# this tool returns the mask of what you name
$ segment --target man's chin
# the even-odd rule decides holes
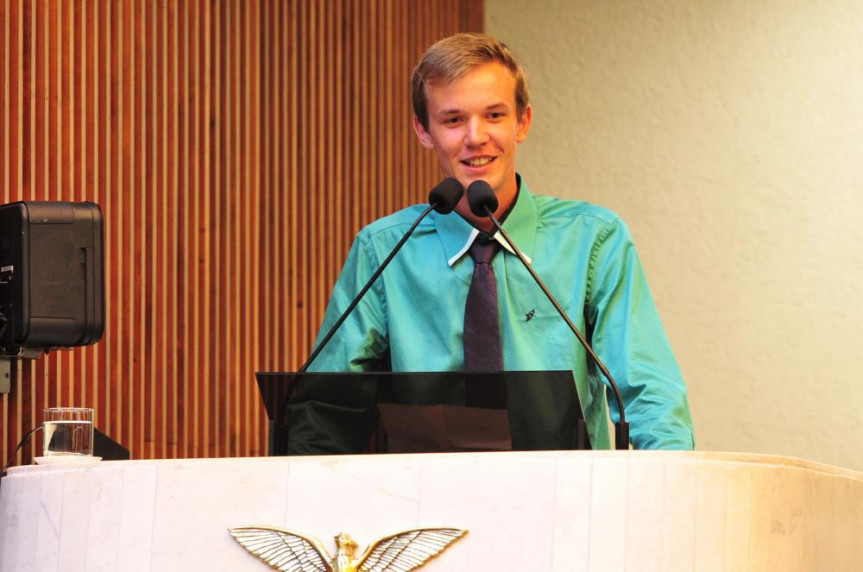
[[[497,192],[499,186],[497,180],[490,174],[484,174],[482,175],[461,176],[457,178],[463,186],[465,190],[473,183],[477,181],[483,181],[489,184]]]

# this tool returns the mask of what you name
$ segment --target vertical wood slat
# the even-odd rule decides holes
[[[100,203],[105,214],[106,334],[96,346],[55,352],[38,360],[20,362],[14,370],[12,394],[0,396],[0,457],[4,462],[25,432],[41,422],[43,407],[60,405],[95,406],[98,426],[131,450],[133,458],[158,458],[261,455],[265,450],[265,418],[254,380],[255,370],[295,370],[309,352],[331,288],[356,231],[375,218],[424,198],[439,176],[435,158],[420,147],[411,133],[408,82],[412,64],[432,41],[462,29],[482,29],[482,0],[325,0],[192,0],[186,3],[169,0],[0,0],[0,198],[4,203],[19,200],[90,200]],[[38,439],[15,458],[14,463],[30,462]]]

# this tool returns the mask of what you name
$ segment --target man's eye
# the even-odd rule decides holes
[[[492,119],[500,119],[504,117],[506,115],[502,112],[491,112],[488,116]]]
[[[457,124],[461,119],[462,118],[456,117],[449,117],[444,120],[445,125],[446,124]]]

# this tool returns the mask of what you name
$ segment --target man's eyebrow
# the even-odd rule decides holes
[[[455,108],[447,109],[441,110],[436,113],[439,115],[451,115],[463,113],[462,109]],[[486,106],[485,110],[489,110],[509,107],[506,102],[501,101],[490,105]]]

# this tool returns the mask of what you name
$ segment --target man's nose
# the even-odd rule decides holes
[[[467,127],[468,127],[465,139],[466,144],[469,146],[476,146],[484,144],[488,141],[488,134],[485,123],[479,118],[473,118],[468,123]]]

